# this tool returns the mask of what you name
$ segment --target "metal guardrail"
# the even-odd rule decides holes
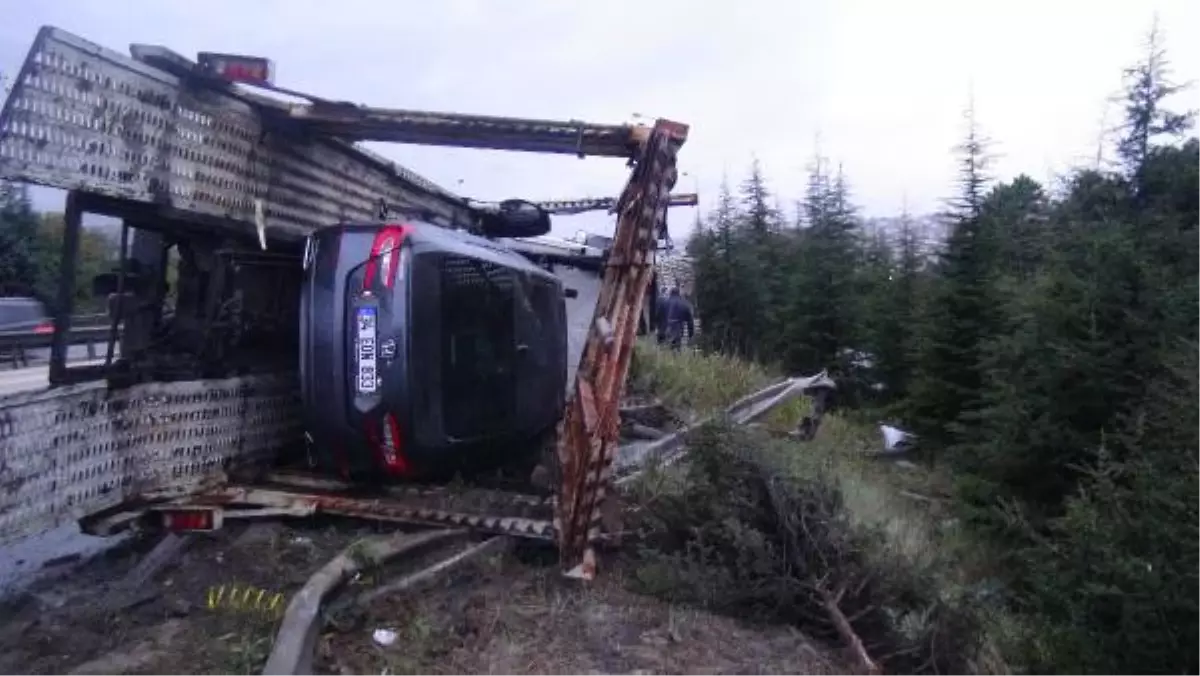
[[[9,364],[13,368],[23,368],[29,366],[29,360],[26,351],[32,349],[49,348],[54,338],[55,332],[15,331],[0,331],[0,364]],[[111,329],[107,314],[78,315],[72,319],[68,341],[69,345],[87,344],[88,348],[88,359],[97,359],[95,344],[103,342],[107,343]]]

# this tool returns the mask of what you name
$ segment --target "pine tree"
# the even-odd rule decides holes
[[[1049,204],[1041,185],[1023,173],[1009,182],[995,187],[986,197],[981,208],[982,231],[988,249],[987,254],[995,266],[993,273],[1019,282],[1027,279],[1041,267],[1047,243],[1044,236],[1049,216]]]
[[[701,335],[701,346],[710,350],[736,350],[741,339],[735,287],[736,282],[735,241],[734,231],[738,217],[737,204],[726,180],[720,186],[716,207],[709,216],[705,236],[696,240],[696,246],[692,251],[695,301],[697,314],[703,317],[705,329]]]
[[[910,216],[906,211],[901,217],[894,245],[890,248],[888,277],[886,283],[874,290],[878,298],[872,344],[878,378],[883,387],[884,400],[894,403],[907,396],[913,372],[913,358],[919,311],[919,289],[922,264],[919,238]]]
[[[781,249],[781,216],[772,205],[772,196],[761,169],[759,161],[755,158],[741,187],[740,198],[742,227],[739,232],[738,263],[741,297],[740,305],[746,334],[741,354],[762,359],[775,353],[780,339],[780,319],[779,304],[785,293],[786,278],[783,272],[785,261]]]
[[[959,147],[959,193],[948,201],[949,209],[945,216],[951,229],[939,261],[934,295],[921,322],[922,348],[917,356],[920,374],[914,382],[908,407],[913,425],[929,443],[926,448],[952,443],[970,434],[970,422],[961,418],[973,415],[982,382],[980,370],[980,344],[989,331],[989,310],[988,287],[992,263],[983,220],[983,212],[988,175],[988,143],[981,133],[976,122],[973,106],[969,106],[965,114],[967,129],[965,139]]]
[[[744,225],[761,240],[766,234],[779,231],[780,221],[780,215],[772,205],[772,197],[758,159],[753,159],[747,178],[742,182],[740,199],[742,212],[745,214]]]
[[[809,373],[822,369],[838,369],[844,348],[852,348],[855,341],[854,331],[857,321],[854,297],[855,267],[859,254],[859,244],[856,239],[858,224],[845,179],[829,177],[826,158],[817,156],[811,165],[806,195],[802,205],[802,227],[797,234],[793,250],[789,257],[791,261],[783,332],[786,338],[780,350],[787,366],[792,371]]]
[[[1164,135],[1177,138],[1191,128],[1195,113],[1191,111],[1179,113],[1168,110],[1164,105],[1165,100],[1182,91],[1184,87],[1169,81],[1169,65],[1156,19],[1146,38],[1146,50],[1143,60],[1126,70],[1124,97],[1126,117],[1117,149],[1123,169],[1134,185],[1140,188],[1142,181],[1142,169],[1153,148],[1155,139]]]

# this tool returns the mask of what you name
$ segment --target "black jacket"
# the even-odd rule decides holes
[[[676,295],[670,295],[659,299],[657,306],[658,313],[657,321],[659,333],[670,333],[682,331],[685,326],[688,337],[694,336],[694,324],[693,313],[690,303],[680,296]]]

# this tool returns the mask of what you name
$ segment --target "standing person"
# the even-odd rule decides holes
[[[670,290],[668,297],[659,305],[658,329],[659,333],[659,342],[668,342],[672,350],[680,350],[684,329],[686,329],[689,342],[694,338],[694,322],[692,309],[690,305],[680,294],[678,286],[673,286]]]

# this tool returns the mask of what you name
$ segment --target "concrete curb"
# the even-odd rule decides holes
[[[272,647],[271,653],[262,672],[264,674],[313,674],[312,659],[321,622],[322,602],[349,578],[364,568],[377,565],[425,546],[466,536],[470,531],[455,529],[381,536],[357,542],[348,547],[313,575],[292,599],[288,606]]]

